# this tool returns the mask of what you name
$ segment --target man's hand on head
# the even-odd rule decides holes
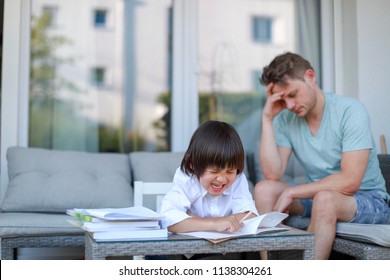
[[[283,99],[285,92],[284,91],[278,92],[273,92],[275,84],[274,83],[270,83],[267,87],[267,100],[265,105],[263,109],[263,118],[265,118],[271,121],[278,114],[283,110],[286,109],[286,104],[284,100]]]

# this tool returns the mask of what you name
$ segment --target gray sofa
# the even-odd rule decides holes
[[[7,152],[9,183],[1,208],[0,219],[1,259],[15,259],[17,255],[17,250],[25,248],[72,247],[80,248],[84,247],[84,231],[67,222],[68,217],[65,213],[65,209],[74,208],[128,207],[133,205],[133,195],[132,182],[136,180],[147,181],[171,181],[175,171],[179,165],[183,154],[166,152],[157,153],[147,152],[136,152],[125,154],[102,153],[98,154],[83,152],[49,150],[33,148],[11,147]]]
[[[150,152],[135,152],[128,154],[98,154],[83,152],[46,150],[34,148],[13,147],[8,149],[7,156],[9,175],[9,184],[1,208],[0,219],[1,259],[16,259],[17,251],[23,248],[71,247],[84,248],[84,231],[68,223],[65,210],[71,208],[126,207],[133,205],[133,192],[132,185],[134,181],[155,181],[168,182],[172,180],[175,170],[180,164],[183,153],[163,152],[156,153]],[[361,254],[356,258],[390,258],[389,224],[380,229],[386,230],[381,233],[376,226],[362,225],[363,229],[340,225],[334,249],[346,252],[343,248],[350,248],[348,243],[344,243],[339,241],[353,242],[353,248],[360,246],[371,249],[375,247],[375,255]],[[246,170],[247,176],[252,182],[256,182],[260,177],[257,163],[253,155],[247,155]],[[389,157],[385,156],[381,162],[386,162],[385,170],[388,179],[390,175]],[[286,175],[297,177],[299,170],[291,165]],[[298,217],[295,222],[297,227],[302,227],[302,222]],[[153,201],[147,199],[146,206],[152,207]],[[254,186],[250,181],[250,187]]]

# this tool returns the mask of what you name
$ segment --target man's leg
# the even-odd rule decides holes
[[[281,193],[286,189],[290,187],[289,185],[278,181],[264,180],[257,183],[254,189],[254,198],[257,210],[261,214],[267,213],[273,211],[274,206]],[[294,201],[290,209],[293,214],[301,214],[303,211],[303,207],[298,201]],[[267,259],[267,251],[260,251],[260,257],[263,261]]]
[[[328,259],[330,255],[332,248],[336,232],[336,225],[337,221],[350,221],[355,216],[356,210],[356,203],[353,197],[344,195],[338,192],[330,191],[321,191],[314,197],[312,210],[311,221],[307,231],[313,232],[315,235],[315,259]]]
[[[280,182],[269,180],[259,181],[255,186],[254,191],[254,196],[255,204],[259,214],[267,213],[273,211],[273,208],[279,196],[288,186]],[[260,251],[260,259],[265,260],[267,259],[267,251]]]
[[[257,210],[261,214],[267,213],[273,211],[273,208],[277,200],[280,195],[288,186],[287,184],[277,181],[268,180],[264,180],[259,182],[255,185],[254,192],[254,198]]]

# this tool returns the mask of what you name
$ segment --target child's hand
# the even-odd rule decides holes
[[[225,232],[223,231],[231,232],[235,232],[239,230],[243,225],[244,224],[240,223],[238,219],[233,215],[230,216],[215,218],[215,230],[219,232]]]

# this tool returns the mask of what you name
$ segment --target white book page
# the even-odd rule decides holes
[[[244,225],[239,231],[230,233],[230,232],[201,231],[182,233],[180,234],[188,235],[200,238],[208,239],[212,239],[229,238],[256,234],[261,232],[282,230],[284,229],[275,228],[279,223],[285,219],[288,215],[284,213],[275,212],[271,212],[243,221]]]
[[[133,220],[142,219],[159,219],[163,218],[163,216],[152,210],[148,208],[140,206],[133,206],[135,207],[121,208],[112,208],[90,209],[80,209],[89,215],[108,220],[128,220],[135,219]]]

